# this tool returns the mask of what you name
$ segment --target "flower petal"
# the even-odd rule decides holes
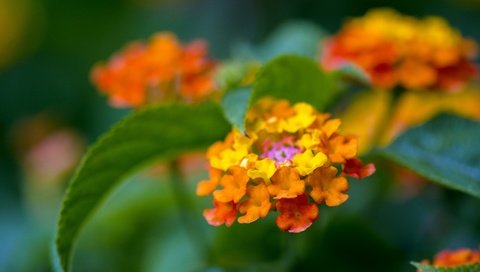
[[[348,199],[348,195],[343,193],[349,189],[347,178],[343,177],[336,177],[337,171],[338,171],[335,167],[332,166],[328,167],[324,167],[318,168],[306,179],[308,186],[309,184],[312,188],[309,194],[316,203],[320,204],[325,202],[327,206],[337,206],[343,203]]]
[[[221,176],[223,173],[223,171],[218,169],[214,168],[211,167],[209,173],[210,179],[208,180],[204,180],[199,182],[196,189],[196,194],[199,196],[204,196],[209,194],[216,189],[220,180]]]
[[[268,190],[271,195],[276,199],[287,198],[294,198],[299,195],[304,193],[305,185],[304,181],[301,180],[298,173],[296,169],[289,167],[280,167],[275,173],[271,179],[272,183],[268,186]]]
[[[266,185],[262,183],[255,186],[248,186],[247,191],[248,199],[239,205],[239,211],[245,215],[238,218],[238,223],[250,223],[255,221],[261,217],[265,217],[268,213],[271,207],[270,198]]]
[[[352,158],[347,160],[344,165],[344,169],[343,170],[345,175],[350,176],[351,176],[358,179],[362,179],[371,175],[376,171],[375,165],[371,163],[364,166],[360,160],[356,158]]]
[[[243,196],[245,195],[246,191],[246,187],[249,179],[244,168],[237,166],[232,166],[229,170],[229,174],[224,175],[221,179],[220,183],[223,189],[214,191],[213,193],[214,199],[220,202],[228,202],[232,201],[238,203]]]
[[[298,233],[303,231],[307,229],[318,216],[318,208],[315,204],[311,204],[308,202],[308,198],[304,193],[295,198],[289,199],[281,199],[276,203],[276,207],[280,214],[276,219],[276,223],[279,228],[285,231],[294,233]]]
[[[247,171],[248,176],[252,179],[261,178],[265,183],[270,184],[270,178],[272,177],[276,170],[275,163],[272,159],[268,158],[264,158],[266,159],[258,160],[255,162],[255,166]]]
[[[223,202],[214,201],[214,208],[210,209],[205,209],[203,214],[208,223],[213,226],[218,226],[224,224],[227,226],[231,226],[234,222],[236,218],[237,211],[236,204],[232,202],[222,203]]]
[[[358,139],[350,136],[345,136],[336,134],[332,137],[329,142],[329,150],[328,155],[330,160],[334,163],[344,163],[346,159],[354,158],[357,154],[358,146]]]
[[[298,172],[303,176],[307,175],[314,171],[317,168],[325,164],[328,160],[327,156],[323,153],[319,152],[313,156],[313,152],[310,150],[305,150],[303,153],[295,155],[294,159],[293,157],[293,162]]]

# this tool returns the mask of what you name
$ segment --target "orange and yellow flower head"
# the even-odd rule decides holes
[[[207,56],[207,46],[204,41],[198,40],[185,45],[181,44],[173,34],[166,32],[162,32],[154,35],[148,43],[134,42],[128,45],[120,52],[113,55],[108,62],[98,64],[93,68],[91,76],[93,82],[99,90],[109,96],[109,100],[112,105],[118,107],[137,107],[154,102],[172,100],[179,100],[187,102],[196,102],[211,97],[215,92],[214,75],[217,63]]]
[[[216,226],[224,224],[230,226],[236,220],[240,223],[250,223],[267,216],[272,210],[280,212],[275,222],[280,229],[291,232],[301,232],[308,228],[319,215],[318,205],[337,206],[347,201],[348,181],[346,177],[364,178],[372,174],[375,170],[374,164],[363,165],[357,157],[357,141],[355,137],[342,135],[337,131],[341,120],[331,119],[328,114],[318,113],[310,104],[302,103],[291,105],[287,101],[265,98],[256,103],[247,114],[246,128],[244,133],[234,129],[223,141],[213,144],[207,152],[210,168],[210,179],[200,182],[197,187],[197,194],[201,196],[212,195],[214,208],[205,210],[204,215],[209,224]]]
[[[444,250],[438,253],[433,260],[432,265],[436,267],[451,267],[467,265],[476,264],[480,264],[480,250],[474,250],[467,248],[461,248],[456,250]],[[421,263],[430,264],[430,263],[427,259]]]
[[[474,77],[477,70],[473,61],[477,53],[477,45],[474,41],[464,38],[441,17],[428,17],[421,20],[408,16],[402,15],[390,9],[376,9],[368,12],[364,17],[350,19],[337,34],[326,41],[321,58],[322,65],[328,69],[335,69],[347,63],[352,63],[363,69],[369,76],[374,86],[382,88],[391,88],[399,86],[409,89],[439,89],[445,91],[452,91],[460,89],[466,82]]]

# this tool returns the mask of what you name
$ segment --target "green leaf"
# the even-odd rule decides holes
[[[339,73],[340,75],[352,80],[357,81],[361,83],[366,85],[370,85],[371,83],[371,79],[369,75],[364,70],[354,63],[352,62],[343,62],[340,66],[335,69],[335,72]]]
[[[282,25],[273,32],[258,48],[258,58],[263,61],[267,61],[279,55],[289,53],[315,58],[319,53],[319,44],[321,40],[328,33],[314,24],[304,21],[291,21]]]
[[[234,59],[223,62],[221,66],[216,74],[215,80],[218,86],[223,90],[229,91],[234,88],[244,85],[245,80],[252,75],[253,75],[258,68],[259,64],[258,62],[252,60],[238,59]]]
[[[327,35],[326,31],[314,24],[306,21],[290,21],[282,25],[275,30],[260,44],[256,46],[246,43],[240,43],[235,46],[232,53],[235,58],[246,59],[252,59],[263,62],[267,62],[273,58],[283,54],[293,54],[305,56],[311,58],[315,58],[320,55],[320,42]]]
[[[442,115],[437,117],[433,120],[421,126],[411,129],[399,137],[394,143],[387,147],[380,150],[380,154],[396,162],[441,185],[467,193],[480,198],[480,146],[478,142],[480,133],[480,122],[473,121],[450,115]]]
[[[259,71],[254,85],[253,90],[249,87],[240,88],[232,90],[226,93],[222,100],[222,104],[225,116],[230,123],[240,130],[244,130],[244,125],[245,113],[251,104],[260,98],[268,96],[280,99],[286,99],[293,103],[300,102],[306,102],[311,104],[319,110],[324,110],[333,100],[340,91],[336,88],[336,77],[332,74],[328,74],[321,70],[318,64],[309,58],[292,55],[284,55],[276,58],[268,63]]]
[[[265,96],[270,96],[281,99],[286,99],[293,103],[300,102],[306,102],[311,104],[319,110],[324,110],[333,100],[337,95],[339,91],[337,88],[335,78],[332,74],[325,73],[316,62],[308,58],[294,55],[284,55],[276,58],[269,62],[260,70],[256,80],[252,94],[251,103]]]
[[[463,265],[451,267],[435,267],[430,265],[418,263],[416,262],[411,262],[411,264],[421,271],[424,272],[480,272],[480,263],[467,265]]]
[[[221,103],[226,117],[229,122],[234,126],[241,131],[243,131],[245,126],[244,125],[246,111],[248,107],[252,89],[251,87],[246,87],[232,90],[226,94],[223,98]]]
[[[190,106],[179,104],[147,107],[128,116],[100,138],[90,149],[83,159],[69,185],[61,210],[56,236],[56,250],[63,270],[68,270],[73,245],[80,230],[94,210],[98,208],[111,191],[125,178],[130,174],[141,167],[156,160],[165,159],[171,159],[183,152],[204,148],[216,141],[224,138],[230,127],[224,118],[218,105],[211,102],[207,102],[196,106]]]

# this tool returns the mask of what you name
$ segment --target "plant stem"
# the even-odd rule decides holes
[[[189,237],[196,250],[203,260],[208,261],[210,249],[209,248],[206,236],[198,225],[198,219],[192,212],[194,209],[194,204],[189,196],[189,194],[186,181],[181,172],[179,159],[175,159],[169,162],[170,181],[172,185],[173,194],[177,203],[179,208],[180,220],[185,226]]]

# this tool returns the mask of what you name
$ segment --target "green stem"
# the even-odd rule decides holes
[[[295,235],[288,233],[284,233],[286,236],[286,241],[285,249],[282,255],[283,266],[289,270],[291,269],[297,257],[298,245],[297,237],[295,237]]]
[[[200,219],[191,212],[194,210],[194,204],[189,196],[186,180],[184,178],[181,172],[179,160],[176,159],[169,162],[169,166],[171,183],[174,196],[179,208],[180,219],[185,226],[189,237],[199,255],[208,262],[208,258],[210,257],[210,251],[205,233],[202,230],[198,225]]]

